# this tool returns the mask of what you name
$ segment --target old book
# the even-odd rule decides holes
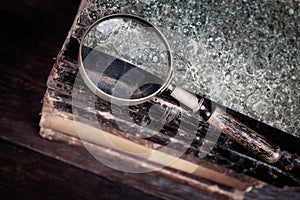
[[[184,107],[180,107],[175,99],[171,98],[168,93],[164,93],[141,105],[132,106],[125,110],[119,106],[114,106],[112,111],[112,105],[96,96],[91,94],[78,73],[78,64],[77,59],[80,35],[83,30],[81,17],[90,7],[91,3],[83,0],[69,34],[58,56],[49,76],[47,84],[48,88],[44,96],[42,114],[40,124],[40,135],[47,139],[64,142],[69,145],[75,145],[79,148],[87,148],[90,153],[103,159],[110,163],[117,163],[119,168],[131,170],[132,166],[141,171],[153,171],[147,176],[149,183],[143,186],[145,191],[158,196],[162,194],[163,198],[178,199],[185,197],[193,191],[199,191],[192,195],[199,198],[204,194],[214,195],[225,198],[236,199],[242,199],[245,193],[254,188],[258,188],[267,183],[278,187],[291,186],[299,186],[299,159],[292,153],[300,153],[298,148],[299,140],[281,131],[227,108],[227,112],[264,136],[270,142],[277,145],[283,150],[280,162],[272,164],[264,162],[256,155],[246,150],[223,133],[219,133],[202,121],[198,121],[197,127],[184,126],[179,129],[181,123],[192,124],[194,114]],[[161,115],[166,116],[165,122],[158,134],[154,127],[140,129],[140,125],[149,123],[149,110],[152,106],[156,108],[152,114],[159,118]],[[175,190],[166,190],[165,182],[172,188],[180,187],[187,188],[179,193]],[[136,176],[129,184],[134,187],[141,182]],[[106,142],[103,138],[109,138],[118,148]],[[159,150],[171,142],[174,144],[163,151]],[[154,157],[148,156],[151,151],[157,152]],[[191,143],[186,147],[185,141],[191,138]],[[177,158],[181,149],[185,150],[181,156]],[[74,89],[75,80],[80,87]],[[107,177],[112,178],[107,174],[100,174]],[[132,119],[137,124],[132,126]],[[155,179],[153,173],[160,177]],[[166,165],[167,160],[173,161]],[[77,130],[81,130],[79,136]],[[130,154],[132,150],[136,154]],[[173,136],[179,134],[178,138]]]

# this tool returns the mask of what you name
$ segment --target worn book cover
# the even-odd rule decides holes
[[[113,105],[93,94],[83,81],[78,70],[79,66],[78,59],[79,44],[86,29],[96,20],[104,16],[123,11],[135,14],[141,14],[151,19],[137,3],[130,4],[122,1],[107,2],[87,1],[83,0],[61,51],[58,55],[48,78],[47,85],[48,89],[45,93],[40,124],[40,135],[47,139],[63,142],[69,145],[75,145],[79,148],[85,148],[100,162],[109,167],[128,173],[144,173],[149,172],[158,174],[163,182],[154,182],[149,174],[149,185],[157,185],[157,189],[147,189],[145,184],[145,191],[158,196],[162,195],[165,198],[176,199],[184,198],[192,191],[200,191],[193,196],[199,198],[206,194],[231,199],[242,199],[245,193],[254,188],[259,188],[266,184],[270,184],[279,187],[291,186],[292,187],[299,186],[299,160],[296,154],[299,152],[299,140],[281,130],[270,126],[268,121],[251,118],[229,108],[225,109],[228,113],[244,123],[282,150],[280,160],[276,163],[269,163],[264,161],[257,155],[248,151],[232,139],[228,135],[209,126],[205,121],[195,117],[194,113],[170,96],[169,92],[164,92],[144,103],[128,107]],[[174,185],[184,185],[187,189],[179,194],[175,190],[164,191],[164,180],[168,180]],[[137,179],[131,183],[133,187],[141,181]],[[177,55],[175,62],[179,62],[181,57]],[[187,88],[190,92],[194,92],[192,88]],[[186,58],[182,58],[180,62],[184,62]],[[220,102],[216,98],[216,106]],[[130,8],[143,10],[129,10]],[[177,79],[183,78],[177,75]]]

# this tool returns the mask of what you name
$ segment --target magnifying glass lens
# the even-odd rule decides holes
[[[116,99],[119,101],[134,102],[138,103],[152,97],[165,88],[171,78],[172,70],[170,48],[163,35],[151,24],[138,17],[127,15],[115,15],[101,19],[91,26],[82,39],[80,51],[80,57],[81,67],[87,77],[92,84],[97,87],[97,91],[100,91],[100,96],[106,99]]]

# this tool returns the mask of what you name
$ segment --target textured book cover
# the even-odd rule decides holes
[[[162,182],[156,182],[149,177],[149,184],[157,185],[157,189],[149,192],[158,196],[164,193],[163,197],[173,199],[186,197],[191,191],[201,191],[193,197],[202,197],[202,193],[211,194],[225,198],[234,199],[242,199],[245,193],[256,187],[260,187],[266,183],[281,187],[299,185],[299,159],[292,153],[298,153],[299,140],[284,132],[262,122],[270,123],[264,119],[259,120],[251,118],[230,109],[226,109],[229,113],[260,133],[270,141],[284,149],[279,163],[271,164],[263,161],[256,155],[246,150],[223,133],[216,130],[197,118],[196,126],[194,114],[186,108],[182,106],[166,92],[140,105],[126,107],[114,106],[94,95],[84,83],[78,72],[78,58],[79,43],[83,34],[87,27],[100,17],[115,13],[123,12],[142,15],[151,19],[152,15],[146,13],[145,9],[150,6],[146,3],[142,5],[136,2],[114,1],[110,3],[105,1],[82,1],[76,17],[64,44],[49,75],[47,83],[48,88],[43,99],[43,106],[40,124],[40,135],[47,139],[63,142],[69,145],[75,145],[81,148],[86,148],[94,157],[108,166],[126,172],[153,172],[162,177]],[[174,187],[178,185],[184,185],[189,189],[181,192],[179,197],[176,191],[165,191],[158,188],[164,184],[164,180],[171,180]],[[179,62],[185,63],[178,54],[175,58],[176,66],[180,66]],[[195,87],[185,86],[190,92],[199,92]],[[133,181],[132,185],[139,184],[140,180]],[[183,77],[176,75],[177,81]],[[212,99],[220,103],[225,104],[217,99]],[[159,5],[151,5],[154,9]],[[247,111],[243,113],[251,115]],[[153,117],[158,120],[151,120]],[[209,92],[207,97],[211,97]],[[144,126],[149,124],[153,126]]]

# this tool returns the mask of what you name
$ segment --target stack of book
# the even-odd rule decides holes
[[[195,128],[179,125],[185,123],[189,123],[193,118],[193,113],[183,107],[179,106],[177,101],[172,98],[165,92],[143,104],[124,108],[120,106],[113,106],[109,103],[92,94],[82,80],[78,71],[78,54],[80,39],[86,27],[80,17],[85,14],[91,5],[88,1],[83,0],[64,44],[49,75],[47,83],[47,89],[44,96],[40,125],[40,135],[46,139],[57,141],[87,149],[94,157],[105,165],[124,172],[124,180],[127,172],[149,172],[149,178],[145,181],[150,186],[142,190],[155,195],[167,198],[183,198],[191,195],[198,198],[207,195],[213,195],[233,199],[242,199],[245,193],[256,187],[261,187],[265,182],[279,186],[293,186],[298,184],[294,177],[284,172],[280,166],[268,164],[262,161],[256,156],[244,149],[225,135],[216,131],[200,120]],[[271,134],[264,136],[272,138],[276,136],[274,143],[282,138],[286,138],[284,133],[250,118],[228,109],[228,112],[257,130],[265,130]],[[155,114],[157,118],[165,115],[164,124],[158,132],[153,126],[149,127],[142,125],[148,123]],[[131,181],[131,186],[135,187],[140,184],[138,179]],[[186,146],[185,141],[188,137],[191,142]],[[293,149],[297,141],[289,147]],[[179,192],[175,188],[184,188]],[[153,179],[153,174],[160,178]],[[101,174],[105,177],[112,177],[105,174]],[[173,189],[165,190],[168,186]],[[152,190],[154,185],[157,190]],[[182,149],[185,152],[177,152]],[[152,113],[149,117],[150,109]]]

